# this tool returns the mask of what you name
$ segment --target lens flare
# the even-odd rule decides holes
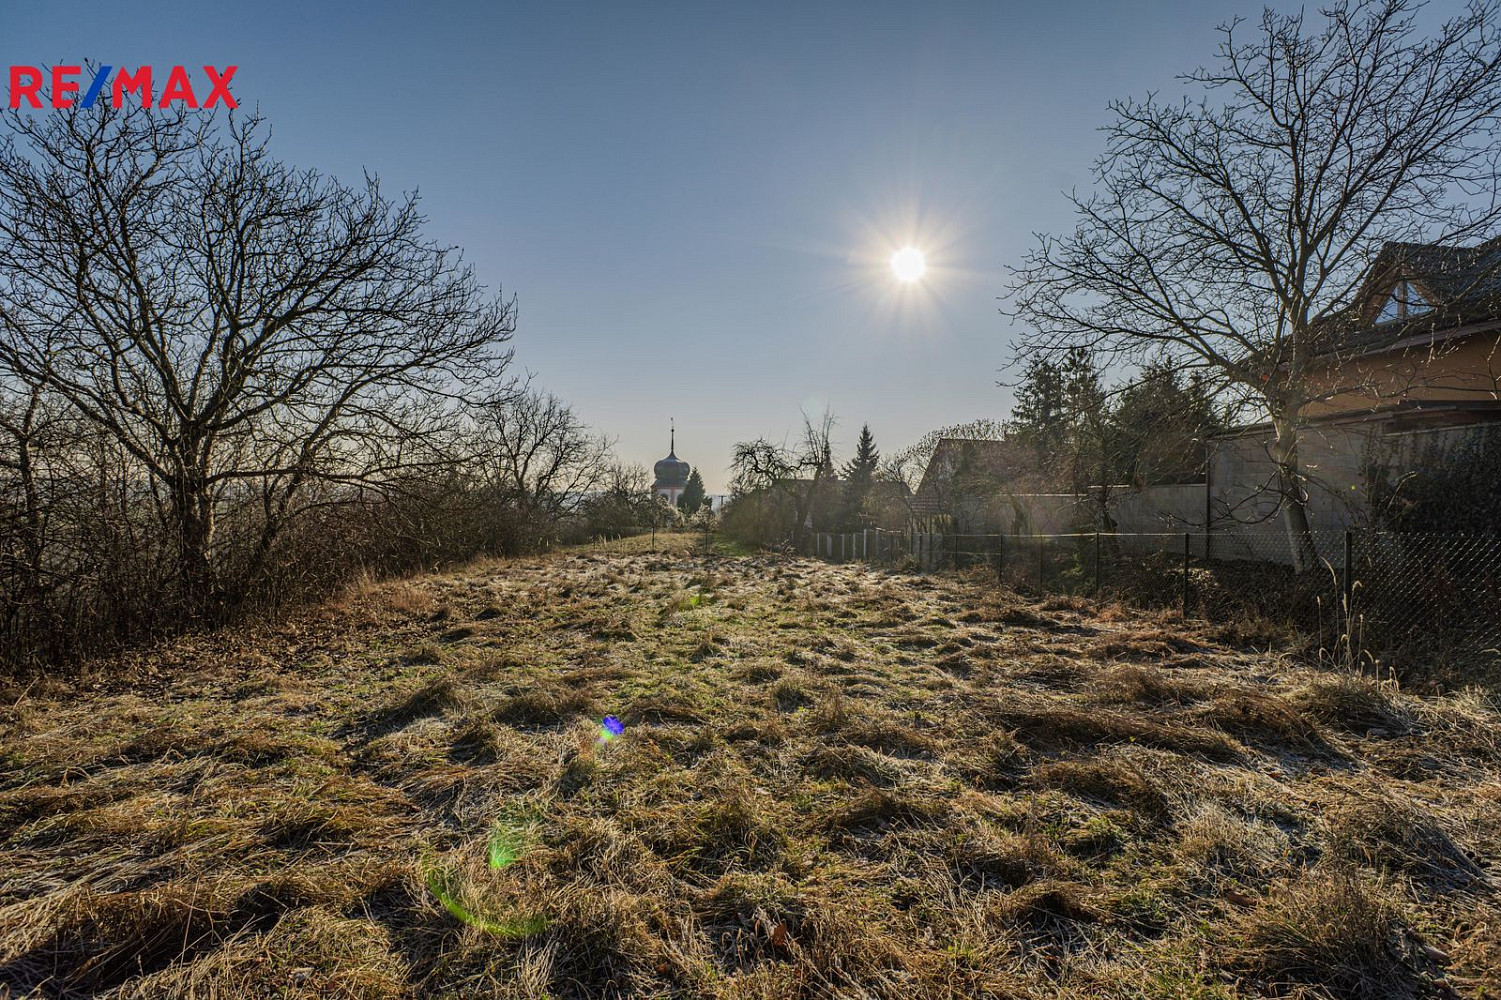
[[[548,918],[537,913],[498,919],[478,913],[461,901],[462,884],[458,872],[430,862],[423,865],[423,877],[428,888],[449,913],[464,923],[496,936],[507,939],[520,939],[540,933],[549,925]]]
[[[525,832],[499,820],[493,827],[489,838],[487,855],[490,868],[496,870],[514,863],[530,851],[532,844],[531,838]]]
[[[612,715],[604,717],[599,736],[599,742],[609,742],[623,734],[624,724],[616,717]]]

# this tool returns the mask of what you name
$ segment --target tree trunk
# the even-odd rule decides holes
[[[179,594],[185,612],[192,619],[212,617],[221,603],[215,582],[211,557],[214,528],[214,511],[205,476],[196,468],[180,469],[169,484],[178,537]]]
[[[16,584],[17,599],[6,609],[6,631],[10,633],[14,625],[39,635],[62,635],[55,622],[50,622],[50,610],[43,581],[45,552],[43,527],[45,514],[39,492],[33,458],[33,442],[36,414],[40,401],[39,389],[33,391],[21,423],[11,431],[15,438],[16,454],[14,469],[21,488],[22,503],[19,548],[19,558],[15,559],[21,579]]]
[[[794,549],[801,550],[803,541],[814,533],[814,519],[817,502],[817,494],[821,484],[822,469],[815,469],[811,484],[800,504],[796,499],[798,495],[794,484]]]
[[[1296,572],[1303,572],[1317,565],[1317,553],[1307,515],[1307,494],[1303,484],[1298,452],[1298,427],[1292,418],[1273,416],[1275,435],[1271,457],[1277,465],[1279,502]]]

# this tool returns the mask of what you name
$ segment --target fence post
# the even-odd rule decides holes
[[[1039,556],[1038,560],[1039,572],[1038,586],[1041,590],[1045,585],[1045,571],[1046,567],[1045,548],[1045,536],[1037,535],[1038,541]]]
[[[951,545],[951,554],[952,568],[956,571],[960,568],[959,549],[959,534],[955,532],[950,533]]]
[[[1353,614],[1352,600],[1353,596],[1353,533],[1347,529],[1344,534],[1344,564],[1343,587],[1344,609],[1345,613],[1348,617]]]
[[[999,583],[1004,583],[1004,536],[998,533],[997,538],[997,556],[996,561],[997,579]]]
[[[1097,599],[1099,595],[1101,583],[1101,541],[1100,532],[1097,530],[1094,534],[1094,572],[1093,595]]]
[[[1183,561],[1181,607],[1181,614],[1183,619],[1188,619],[1189,597],[1189,575],[1191,548],[1191,536],[1189,532],[1183,532]]]

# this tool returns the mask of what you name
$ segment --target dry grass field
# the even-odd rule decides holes
[[[1118,607],[1022,599],[976,578],[922,577],[797,560],[646,552],[636,543],[369,586],[281,624],[178,640],[77,682],[7,690],[0,702],[0,996],[219,997],[1138,997],[1142,998],[1501,996],[1501,713],[1480,691],[1419,699],[1358,677],[1312,671],[1217,632]],[[598,739],[605,714],[625,722],[618,740]]]

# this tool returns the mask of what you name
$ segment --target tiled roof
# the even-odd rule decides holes
[[[1414,243],[1387,243],[1370,266],[1360,294],[1350,308],[1327,324],[1325,353],[1351,356],[1389,350],[1414,337],[1439,336],[1466,325],[1501,318],[1501,237],[1470,247]],[[1379,322],[1379,316],[1396,282],[1410,281],[1433,308],[1415,317]]]
[[[937,444],[926,468],[917,492],[918,497],[927,498],[938,492],[961,470],[968,476],[1000,481],[1008,477],[1019,467],[1023,466],[1021,449],[1015,442],[978,439],[942,438]]]

